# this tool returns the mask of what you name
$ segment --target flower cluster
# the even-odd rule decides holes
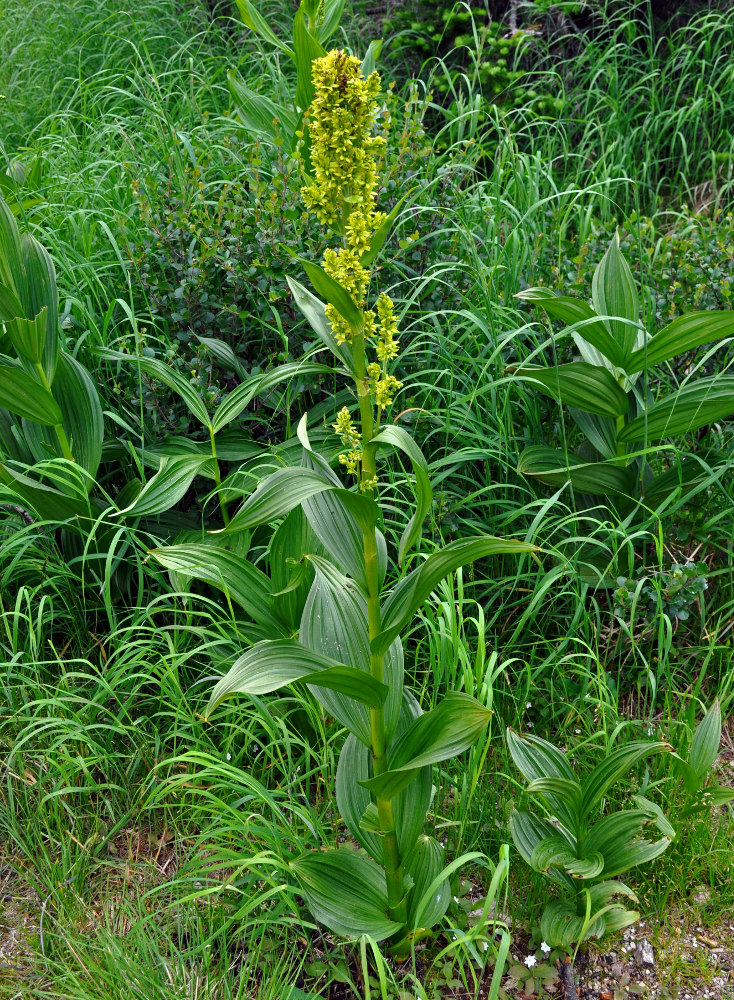
[[[363,314],[363,337],[374,346],[377,360],[367,365],[365,382],[379,412],[390,406],[403,384],[386,370],[399,354],[398,326],[395,319],[393,301],[384,292],[379,295],[374,310],[366,308],[370,271],[363,261],[364,255],[371,247],[374,234],[385,222],[385,215],[375,209],[378,182],[377,157],[384,146],[384,138],[373,134],[378,108],[377,99],[382,84],[376,71],[364,78],[359,60],[339,50],[335,50],[314,61],[312,70],[315,94],[307,115],[312,176],[301,192],[307,208],[315,213],[322,224],[329,226],[343,238],[342,247],[326,249],[322,263],[324,270],[348,292]],[[350,473],[359,473],[361,458],[360,437],[345,407],[333,427],[350,449],[339,458]],[[337,343],[352,343],[353,331],[335,307],[328,303],[326,313]]]

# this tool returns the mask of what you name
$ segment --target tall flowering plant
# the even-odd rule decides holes
[[[337,49],[314,58],[312,70],[313,95],[302,121],[297,145],[304,169],[303,201],[336,238],[320,263],[301,261],[318,296],[295,280],[289,281],[296,303],[355,389],[356,405],[335,415],[334,429],[345,445],[340,460],[352,484],[348,485],[310,445],[305,414],[299,423],[302,465],[277,469],[249,496],[218,538],[276,522],[269,551],[271,580],[242,566],[230,589],[256,619],[259,611],[270,636],[246,649],[214,688],[206,714],[211,714],[224,698],[238,693],[262,695],[292,683],[302,683],[347,732],[335,778],[336,804],[355,844],[336,849],[310,851],[292,861],[291,871],[314,917],[336,933],[389,941],[394,954],[404,955],[441,920],[451,897],[440,844],[422,831],[432,794],[432,766],[465,751],[484,732],[491,712],[472,696],[454,691],[425,714],[404,682],[404,653],[400,635],[440,581],[464,563],[501,553],[526,553],[534,547],[485,535],[458,541],[415,561],[394,584],[388,583],[388,546],[380,527],[380,461],[396,449],[413,465],[416,503],[397,547],[400,566],[419,540],[432,495],[426,459],[406,429],[384,419],[401,384],[389,369],[400,351],[393,301],[383,292],[370,309],[370,266],[387,236],[392,219],[377,209],[379,155],[384,141],[375,131],[381,80],[375,71],[365,75],[359,60]],[[184,545],[155,553],[164,564],[216,582],[208,564],[216,555],[214,546],[193,557]]]

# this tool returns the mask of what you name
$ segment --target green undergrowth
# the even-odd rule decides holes
[[[654,38],[641,20],[614,15],[563,61],[549,28],[502,52],[503,25],[475,50],[471,27],[461,28],[462,70],[446,51],[385,95],[392,121],[382,175],[387,209],[407,195],[375,273],[376,286],[393,297],[402,335],[394,418],[410,428],[426,456],[434,491],[422,551],[484,531],[538,544],[537,559],[478,561],[440,584],[406,640],[406,669],[424,711],[450,690],[472,694],[494,713],[485,739],[456,763],[437,766],[428,825],[451,859],[478,853],[451,885],[453,900],[436,944],[399,967],[368,940],[345,946],[313,921],[295,887],[288,863],[302,851],[344,842],[332,786],[344,732],[302,686],[286,696],[229,700],[205,723],[210,686],[249,643],[247,617],[217,589],[167,576],[148,553],[168,537],[166,525],[120,530],[109,559],[62,536],[59,523],[38,521],[4,492],[0,512],[0,831],[0,997],[290,999],[419,996],[484,995],[492,971],[472,937],[472,917],[508,837],[507,819],[524,794],[504,742],[505,727],[542,736],[569,750],[582,771],[615,741],[656,738],[681,748],[715,697],[731,716],[734,640],[732,424],[719,421],[649,456],[656,473],[675,468],[681,454],[718,455],[692,493],[624,518],[608,505],[591,508],[569,486],[547,490],[517,473],[518,456],[528,444],[579,444],[570,414],[511,377],[507,367],[527,360],[570,361],[569,349],[516,293],[538,284],[588,300],[592,274],[615,231],[640,287],[645,323],[654,332],[690,309],[731,309],[733,291],[731,9],[699,13],[678,29]],[[118,3],[77,0],[56,8],[11,1],[0,15],[0,153],[15,177],[41,164],[19,193],[19,219],[48,247],[57,271],[66,346],[92,371],[102,397],[107,436],[100,480],[110,492],[147,449],[205,437],[175,393],[135,368],[99,358],[104,347],[165,361],[202,394],[209,412],[248,377],[305,355],[321,361],[316,339],[295,308],[286,283],[294,252],[317,259],[323,249],[318,226],[302,217],[297,171],[282,149],[250,141],[232,111],[225,72],[233,65],[256,92],[286,91],[290,69],[255,40],[227,4],[149,0],[125,12]],[[657,924],[672,910],[708,928],[731,909],[731,810],[727,806],[676,824],[684,794],[671,784],[666,808],[680,835],[658,862],[629,876],[645,919]],[[349,396],[328,375],[313,375],[267,392],[244,411],[236,429],[258,448],[288,438],[305,410],[320,443]],[[509,890],[494,914],[497,927],[509,917],[519,950],[532,941],[549,888],[511,849]],[[732,371],[731,345],[726,340],[661,365],[649,389],[660,396],[698,375]],[[390,543],[405,529],[413,476],[395,461],[380,486]],[[349,10],[337,43],[362,52],[365,13]],[[183,495],[176,513],[201,526],[208,484]],[[665,777],[662,762],[632,773],[634,792]],[[386,80],[411,32],[383,50]],[[485,64],[500,57],[509,79],[498,91]],[[281,4],[263,3],[270,25],[286,30]],[[254,532],[250,555],[263,563],[266,537]],[[547,86],[558,106],[538,106]],[[694,567],[681,583],[676,567]]]

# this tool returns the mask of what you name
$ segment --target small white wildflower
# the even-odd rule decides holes
[[[532,706],[532,702],[528,701],[526,704],[526,709],[530,709]]]
[[[546,941],[542,941],[540,945],[541,951],[545,954],[549,954],[552,950],[550,945],[548,945]]]
[[[577,735],[581,734],[581,730],[579,729],[575,729],[575,734]]]
[[[487,941],[484,941],[483,944],[483,949],[485,952],[487,951],[489,946]]]
[[[649,727],[647,731],[647,735],[650,736],[654,735],[655,731],[653,727]]]
[[[453,901],[458,904],[459,903],[459,899],[457,896],[453,896]]]
[[[527,722],[526,725],[527,729],[531,729],[533,728],[533,724],[531,722]]]
[[[531,954],[526,956],[524,961],[526,966],[530,968],[534,967],[537,963],[537,958]]]
[[[227,752],[226,757],[227,761],[230,761],[232,757],[231,753],[229,752]]]

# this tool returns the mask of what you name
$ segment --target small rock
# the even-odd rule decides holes
[[[646,939],[642,939],[637,945],[634,952],[634,959],[638,964],[654,966],[654,952],[652,946]]]
[[[613,976],[618,978],[622,976],[624,971],[624,965],[620,962],[614,962],[611,966],[610,971]]]

